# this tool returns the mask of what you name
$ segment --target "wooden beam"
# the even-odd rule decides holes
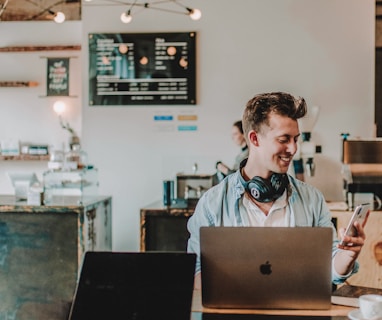
[[[0,87],[34,87],[38,86],[38,82],[32,81],[0,81]]]
[[[36,155],[22,154],[20,155],[0,155],[0,161],[47,161],[50,159],[50,155]]]
[[[41,51],[68,51],[81,50],[81,45],[56,45],[54,46],[18,46],[0,47],[0,52],[22,52]]]

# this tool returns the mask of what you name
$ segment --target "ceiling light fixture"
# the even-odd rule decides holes
[[[200,19],[201,17],[201,12],[200,10],[195,8],[196,9],[186,8],[188,10],[190,18],[195,21]]]
[[[64,13],[59,11],[55,12],[51,10],[48,10],[49,13],[53,15],[53,20],[57,23],[62,23],[65,21],[65,17],[66,18]]]
[[[109,0],[113,5],[128,6],[127,10],[121,14],[120,18],[123,23],[130,23],[135,15],[140,11],[144,9],[151,9],[170,13],[181,14],[189,16],[193,20],[199,20],[201,17],[201,11],[198,9],[185,6],[177,0],[161,0],[145,2],[140,2],[140,0],[136,0],[132,2]],[[108,5],[106,4],[98,4],[93,0],[83,0],[89,3],[93,2],[92,6],[103,5]],[[177,10],[171,9],[174,5],[183,9],[184,10]]]
[[[126,23],[130,23],[132,19],[131,12],[129,9],[127,12],[123,12],[120,17],[120,18],[122,22],[128,24]]]

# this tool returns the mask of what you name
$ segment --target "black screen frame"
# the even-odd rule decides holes
[[[173,32],[170,33],[89,33],[89,106],[108,106],[115,105],[119,106],[140,105],[196,105],[196,32]],[[143,56],[147,58],[146,65],[140,62]],[[169,47],[175,48],[175,53],[169,54]]]

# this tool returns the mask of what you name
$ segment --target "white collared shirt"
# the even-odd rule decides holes
[[[275,200],[268,214],[267,215],[252,201],[246,196],[242,197],[244,209],[247,209],[243,213],[247,215],[249,226],[274,227],[284,227],[291,226],[291,216],[290,211],[287,200],[287,191],[285,191],[281,197]]]

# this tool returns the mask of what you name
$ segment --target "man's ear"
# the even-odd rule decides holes
[[[259,145],[258,138],[258,133],[256,131],[252,130],[248,133],[248,139],[252,145],[257,146]]]

